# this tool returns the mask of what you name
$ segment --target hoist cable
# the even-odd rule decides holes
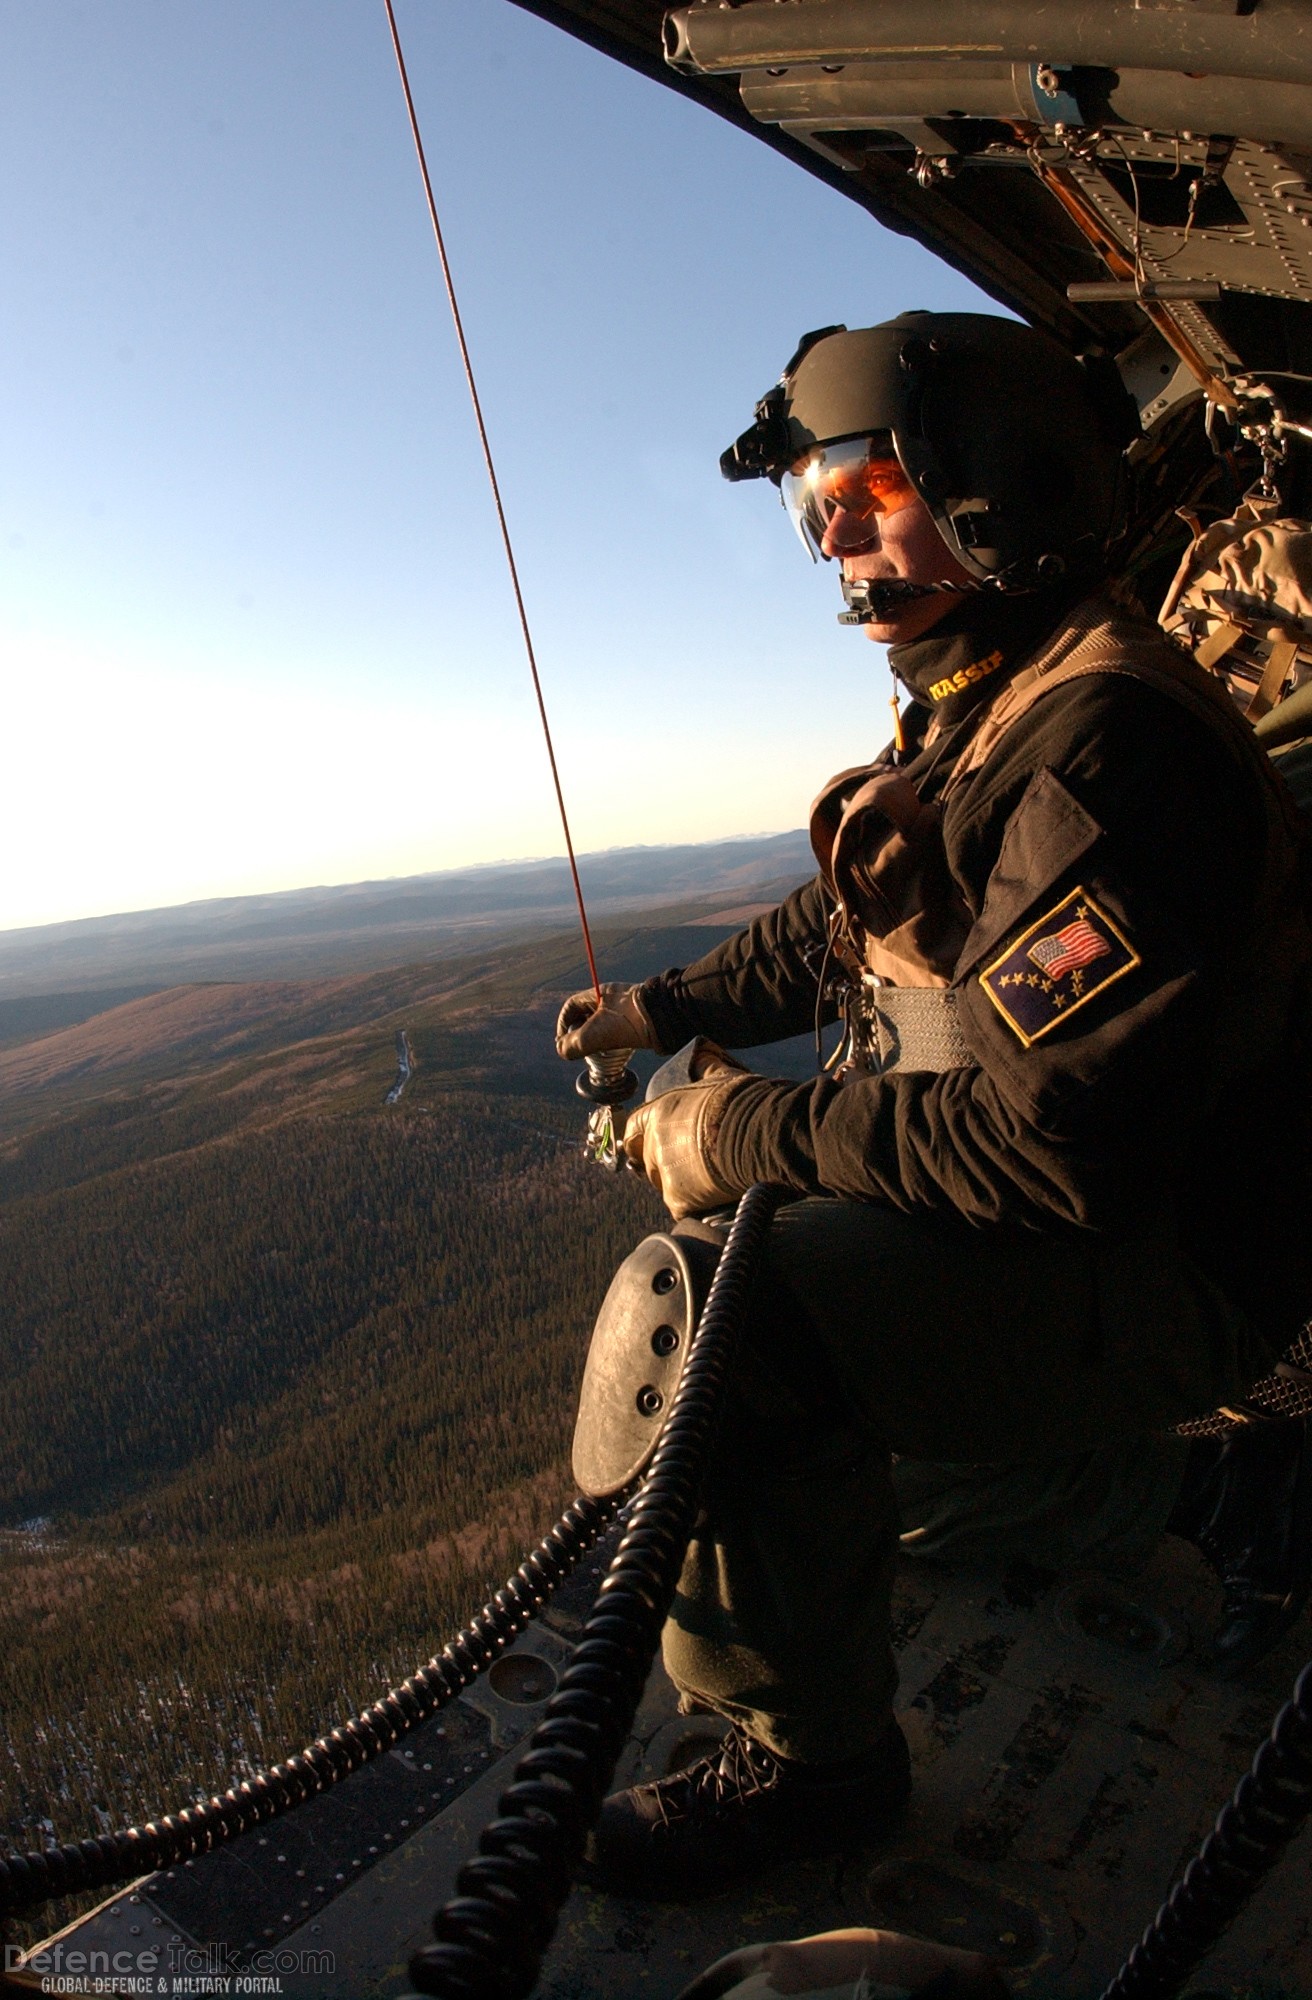
[[[591,980],[600,1000],[600,983],[563,791],[532,636],[510,532],[437,208],[392,0],[383,0],[433,233],[500,531],[547,750]]]

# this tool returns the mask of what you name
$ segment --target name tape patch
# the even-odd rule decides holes
[[[1074,890],[1019,937],[978,977],[992,1004],[1027,1048],[1115,981],[1141,964],[1141,957],[1083,887]]]
[[[930,699],[937,703],[991,675],[1005,664],[1005,656],[1001,650],[995,650],[984,658],[970,663],[965,668],[929,686]]]

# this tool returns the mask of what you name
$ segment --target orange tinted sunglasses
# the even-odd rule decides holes
[[[781,488],[785,504],[809,549],[820,555],[827,535],[831,542],[868,544],[876,536],[879,518],[900,511],[915,502],[919,495],[886,441],[864,438],[816,448],[783,477]]]

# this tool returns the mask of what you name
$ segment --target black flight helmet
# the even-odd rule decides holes
[[[1137,409],[1109,356],[1075,358],[1048,336],[1019,322],[981,314],[912,312],[871,328],[828,327],[804,338],[777,385],[758,403],[755,424],[722,455],[721,470],[731,480],[768,477],[778,486],[813,555],[818,554],[825,512],[809,495],[827,489],[844,508],[865,446],[871,463],[865,480],[874,511],[897,506],[897,465],[931,513],[945,545],[979,587],[1027,593],[1064,579],[1097,581],[1121,521],[1125,447],[1140,430]],[[867,602],[848,623],[878,615]],[[880,493],[881,476],[893,484],[892,498]]]

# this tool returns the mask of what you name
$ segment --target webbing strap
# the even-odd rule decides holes
[[[1270,711],[1275,704],[1298,651],[1297,641],[1281,639],[1272,642],[1269,657],[1260,681],[1245,711],[1245,719],[1253,723]]]
[[[950,989],[882,986],[867,995],[867,1017],[872,1031],[870,1052],[880,1073],[895,1071],[938,1072],[975,1065],[978,1060],[969,1047],[958,1018],[958,994]]]
[[[1196,649],[1194,657],[1199,666],[1209,670],[1215,670],[1221,661],[1233,648],[1243,636],[1243,627],[1233,622],[1222,621],[1202,644]]]
[[[1115,607],[1095,599],[1078,607],[1050,645],[1032,664],[1018,672],[991,703],[945,787],[944,796],[980,769],[1005,734],[1040,699],[1055,688],[1090,674],[1117,674],[1144,681],[1194,709],[1215,705],[1211,683],[1196,675],[1193,662],[1166,642],[1116,617]]]
[[[1190,1438],[1222,1436],[1244,1425],[1266,1421],[1284,1421],[1312,1418],[1312,1325],[1306,1326],[1273,1372],[1253,1385],[1239,1404],[1221,1408],[1201,1418],[1176,1426],[1176,1434]]]

